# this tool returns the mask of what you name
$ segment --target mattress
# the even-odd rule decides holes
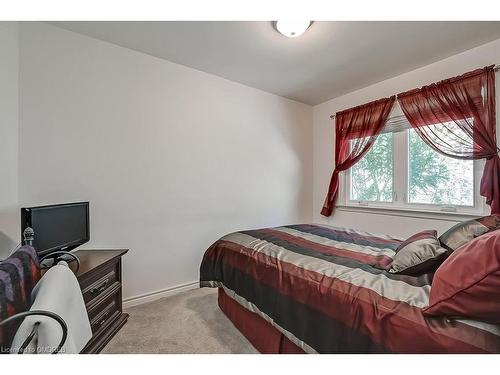
[[[421,312],[428,304],[433,274],[425,274],[418,277],[392,274],[386,271],[402,239],[321,225],[302,224],[237,232],[223,237],[212,245],[204,255],[200,272],[200,287],[222,287],[226,295],[247,310],[258,315],[306,353],[500,353],[500,327],[482,322],[448,317],[425,317]]]

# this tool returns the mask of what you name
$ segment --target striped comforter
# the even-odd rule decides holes
[[[471,353],[500,352],[500,327],[476,321],[453,319],[448,317],[428,318],[423,316],[422,309],[428,305],[432,274],[416,277],[391,274],[385,270],[390,263],[401,240],[389,237],[351,230],[317,225],[292,225],[280,227],[238,232],[222,237],[206,251],[201,265],[200,286],[223,287],[228,296],[265,319],[307,353]]]

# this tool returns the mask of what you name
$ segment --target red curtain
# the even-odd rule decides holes
[[[402,93],[398,95],[398,101],[407,119],[416,132],[426,144],[441,154],[458,159],[486,159],[483,175],[480,187],[480,193],[491,207],[491,213],[500,213],[500,161],[496,139],[495,100],[495,77],[493,65],[483,69],[479,69],[454,78],[449,79],[417,89]]]
[[[358,162],[369,150],[382,130],[386,122],[395,101],[395,96],[382,99],[343,111],[336,114],[335,157],[335,168],[331,177],[327,195],[322,209],[321,214],[325,216],[330,216],[333,211],[338,192],[339,184],[339,173],[350,168]]]

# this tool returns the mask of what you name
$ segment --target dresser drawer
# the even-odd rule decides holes
[[[87,278],[80,282],[81,287],[84,301],[87,306],[94,304],[95,300],[106,293],[115,283],[119,282],[119,274],[118,265],[119,264],[115,263],[108,266],[104,267]]]
[[[93,335],[99,334],[102,330],[116,319],[121,313],[121,290],[119,290],[113,294],[112,294],[97,305],[93,310],[89,312],[89,318]]]
[[[128,314],[122,312],[122,265],[121,260],[123,255],[127,253],[127,249],[103,250],[95,250],[78,250],[74,253],[80,258],[80,266],[77,271],[76,267],[73,268],[78,280],[82,293],[91,327],[92,337],[86,345],[81,351],[81,353],[99,353],[126,322],[128,318]]]

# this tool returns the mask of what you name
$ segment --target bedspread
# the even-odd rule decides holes
[[[307,353],[475,353],[500,352],[500,327],[482,322],[445,317],[427,318],[421,312],[428,304],[433,273],[428,273],[417,277],[393,274],[386,271],[401,240],[392,237],[320,225],[302,224],[232,233],[220,239],[206,251],[201,265],[200,282],[201,287],[223,287],[228,296],[265,319]]]

